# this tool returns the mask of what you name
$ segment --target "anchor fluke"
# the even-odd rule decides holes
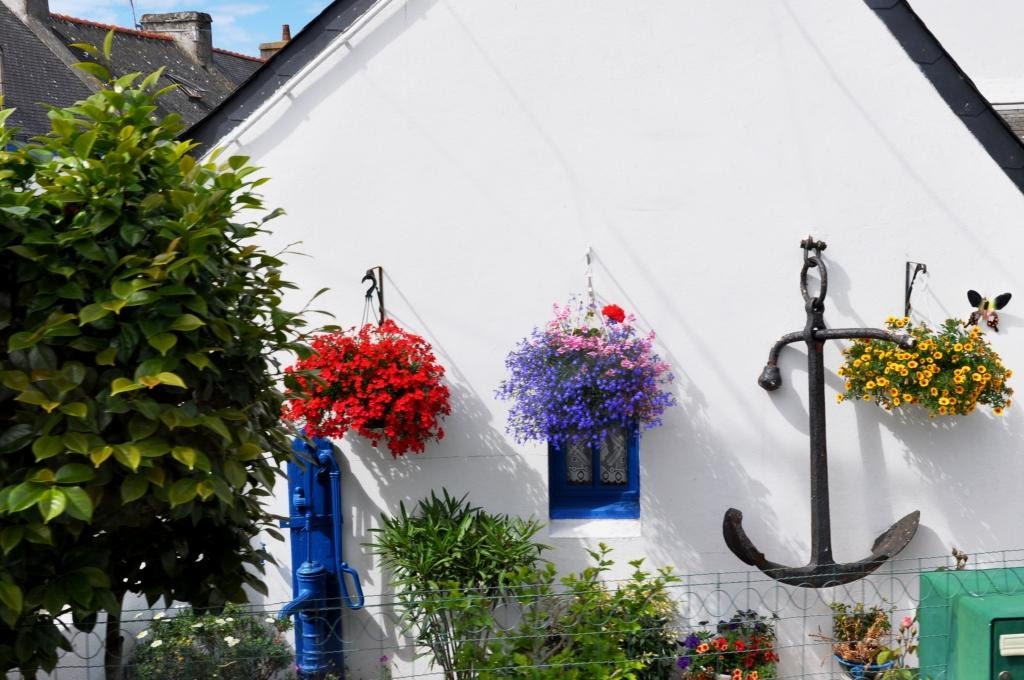
[[[726,544],[741,561],[762,571],[769,577],[792,586],[818,588],[840,585],[864,578],[906,547],[912,539],[919,525],[920,513],[916,511],[909,513],[876,538],[870,556],[857,562],[845,563],[836,563],[826,556],[815,556],[808,565],[800,567],[786,566],[769,560],[752,543],[742,527],[742,512],[731,507],[725,514],[723,522],[723,533]]]

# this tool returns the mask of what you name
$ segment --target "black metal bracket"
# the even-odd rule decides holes
[[[825,382],[823,352],[825,340],[837,339],[874,338],[893,342],[906,349],[912,347],[914,340],[910,335],[869,328],[827,329],[823,320],[824,302],[827,291],[827,271],[820,255],[826,244],[809,237],[800,243],[805,255],[800,277],[800,289],[805,302],[807,321],[803,330],[784,335],[770,349],[768,361],[757,382],[764,390],[775,391],[783,383],[777,362],[782,347],[802,340],[807,344],[810,450],[811,542],[811,561],[803,567],[791,567],[770,561],[751,543],[742,526],[743,513],[733,507],[727,510],[723,522],[723,533],[726,544],[735,555],[745,563],[756,567],[772,578],[789,585],[818,588],[848,583],[867,576],[884,562],[905,548],[917,531],[920,511],[909,513],[876,538],[869,557],[852,563],[836,563],[832,557],[825,418]],[[817,269],[819,276],[819,290],[813,298],[808,291],[808,270]]]
[[[370,282],[370,287],[366,290],[365,297],[368,304],[372,299],[376,293],[379,313],[379,323],[383,323],[386,317],[385,315],[384,292],[383,288],[384,282],[383,270],[382,266],[368,268],[360,282]]]
[[[909,317],[911,313],[911,297],[914,284],[919,273],[928,274],[927,265],[910,261],[905,262],[905,297],[904,316]]]

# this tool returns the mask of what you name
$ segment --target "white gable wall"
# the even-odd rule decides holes
[[[495,511],[547,518],[546,447],[518,445],[504,434],[505,405],[492,398],[509,348],[550,315],[550,304],[584,291],[584,248],[595,249],[594,283],[601,298],[619,304],[659,333],[660,351],[674,364],[680,403],[659,429],[646,432],[641,449],[642,532],[610,541],[621,564],[640,555],[687,573],[742,569],[721,540],[721,517],[730,505],[744,511],[747,532],[771,560],[802,565],[809,549],[805,363],[798,345],[783,352],[784,388],[770,396],[755,385],[772,341],[805,323],[798,283],[800,238],[810,232],[827,241],[830,284],[825,317],[831,326],[875,326],[902,309],[904,260],[928,263],[930,292],[916,303],[936,321],[969,313],[965,290],[1021,291],[1022,197],[942,100],[877,18],[863,4],[792,0],[767,3],[653,0],[646,3],[442,0],[396,1],[227,145],[267,169],[267,204],[287,209],[266,241],[271,250],[301,240],[287,276],[302,287],[289,301],[294,309],[321,286],[332,290],[316,302],[347,326],[361,321],[364,269],[384,265],[388,315],[431,340],[449,371],[456,405],[443,442],[403,461],[346,440],[347,559],[362,572],[368,594],[389,590],[362,544],[377,517],[443,486]],[[926,420],[905,424],[870,405],[834,405],[839,352],[826,350],[833,538],[837,560],[862,559],[876,535],[910,510],[921,509],[922,528],[904,556],[944,555],[952,543],[969,552],[1021,547],[1022,414],[1016,406],[1002,420],[980,412],[947,428]],[[1009,366],[1024,370],[1024,332],[1013,301],[994,342]],[[562,566],[580,566],[585,546],[617,531],[596,527],[589,538],[547,538]],[[288,574],[275,575],[271,602],[289,599]]]

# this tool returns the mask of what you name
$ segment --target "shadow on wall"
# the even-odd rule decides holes
[[[728,551],[721,534],[722,519],[730,506],[745,511],[745,527],[755,541],[769,542],[763,537],[772,536],[776,545],[784,546],[780,560],[795,560],[808,546],[778,534],[778,519],[769,502],[771,493],[765,484],[748,473],[740,457],[749,451],[735,451],[727,447],[709,414],[709,404],[704,393],[685,371],[683,362],[665,344],[656,348],[670,364],[676,379],[672,387],[679,405],[666,413],[664,427],[645,431],[641,464],[644,474],[641,483],[644,532],[660,539],[646,546],[653,565],[671,564],[684,573],[718,571],[723,563],[732,561],[737,569],[746,567]],[[719,357],[701,334],[690,325],[674,299],[661,291],[659,303],[672,312],[673,320],[689,337],[693,354],[688,360],[714,366]],[[594,261],[618,300],[623,300],[636,315],[642,326],[650,328],[641,309],[599,255],[595,254]],[[694,536],[709,538],[715,548],[694,541]],[[628,243],[622,243],[623,251],[632,256]],[[745,395],[737,395],[737,402],[747,401]],[[722,385],[731,382],[723,375]]]
[[[493,512],[519,514],[517,508],[547,508],[547,480],[511,446],[496,425],[487,400],[475,390],[441,340],[417,313],[415,305],[389,274],[385,272],[388,294],[399,303],[393,306],[406,312],[409,322],[389,311],[389,316],[403,327],[415,329],[432,344],[434,351],[446,369],[453,413],[444,422],[445,437],[441,442],[428,445],[426,452],[394,459],[383,444],[377,449],[360,437],[348,436],[338,445],[346,483],[345,496],[347,536],[356,537],[345,547],[348,562],[361,574],[367,591],[382,595],[367,595],[367,609],[345,613],[346,662],[353,677],[377,677],[383,655],[413,664],[416,652],[400,628],[400,609],[395,605],[390,573],[381,573],[368,545],[372,540],[371,529],[379,524],[380,515],[396,515],[402,502],[410,511],[420,499],[444,487],[454,496],[468,495],[471,502]],[[417,672],[427,671],[427,660],[419,660],[414,667]],[[481,463],[487,467],[486,477],[477,472]],[[365,467],[354,475],[352,466]],[[515,496],[510,499],[509,487],[515,488]],[[515,509],[501,505],[514,501]],[[376,574],[381,574],[382,582],[376,582]]]
[[[887,464],[883,456],[882,432],[886,431],[902,445],[904,460],[912,466],[924,488],[915,490],[915,495],[943,498],[941,522],[950,527],[970,527],[970,535],[950,536],[946,540],[971,553],[979,546],[1005,544],[1007,536],[1019,534],[1019,521],[998,512],[999,499],[1012,497],[1019,482],[1014,475],[992,474],[1000,470],[1024,448],[1024,429],[1012,410],[1003,418],[993,415],[986,409],[979,409],[969,417],[931,419],[923,409],[917,408],[893,414],[866,402],[854,405],[857,410],[858,432],[865,468],[873,471],[879,485],[879,492],[865,508],[868,513],[879,510],[877,501],[899,493],[899,489],[891,489],[885,471]],[[985,498],[975,496],[980,491]],[[938,517],[932,523],[941,523]]]

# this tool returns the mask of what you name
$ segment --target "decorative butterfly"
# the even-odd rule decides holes
[[[984,320],[989,327],[998,332],[999,317],[997,311],[1004,308],[1013,296],[1009,292],[999,295],[994,298],[983,298],[976,290],[968,290],[967,295],[970,304],[976,308],[965,323],[965,326],[977,325],[980,320]]]

